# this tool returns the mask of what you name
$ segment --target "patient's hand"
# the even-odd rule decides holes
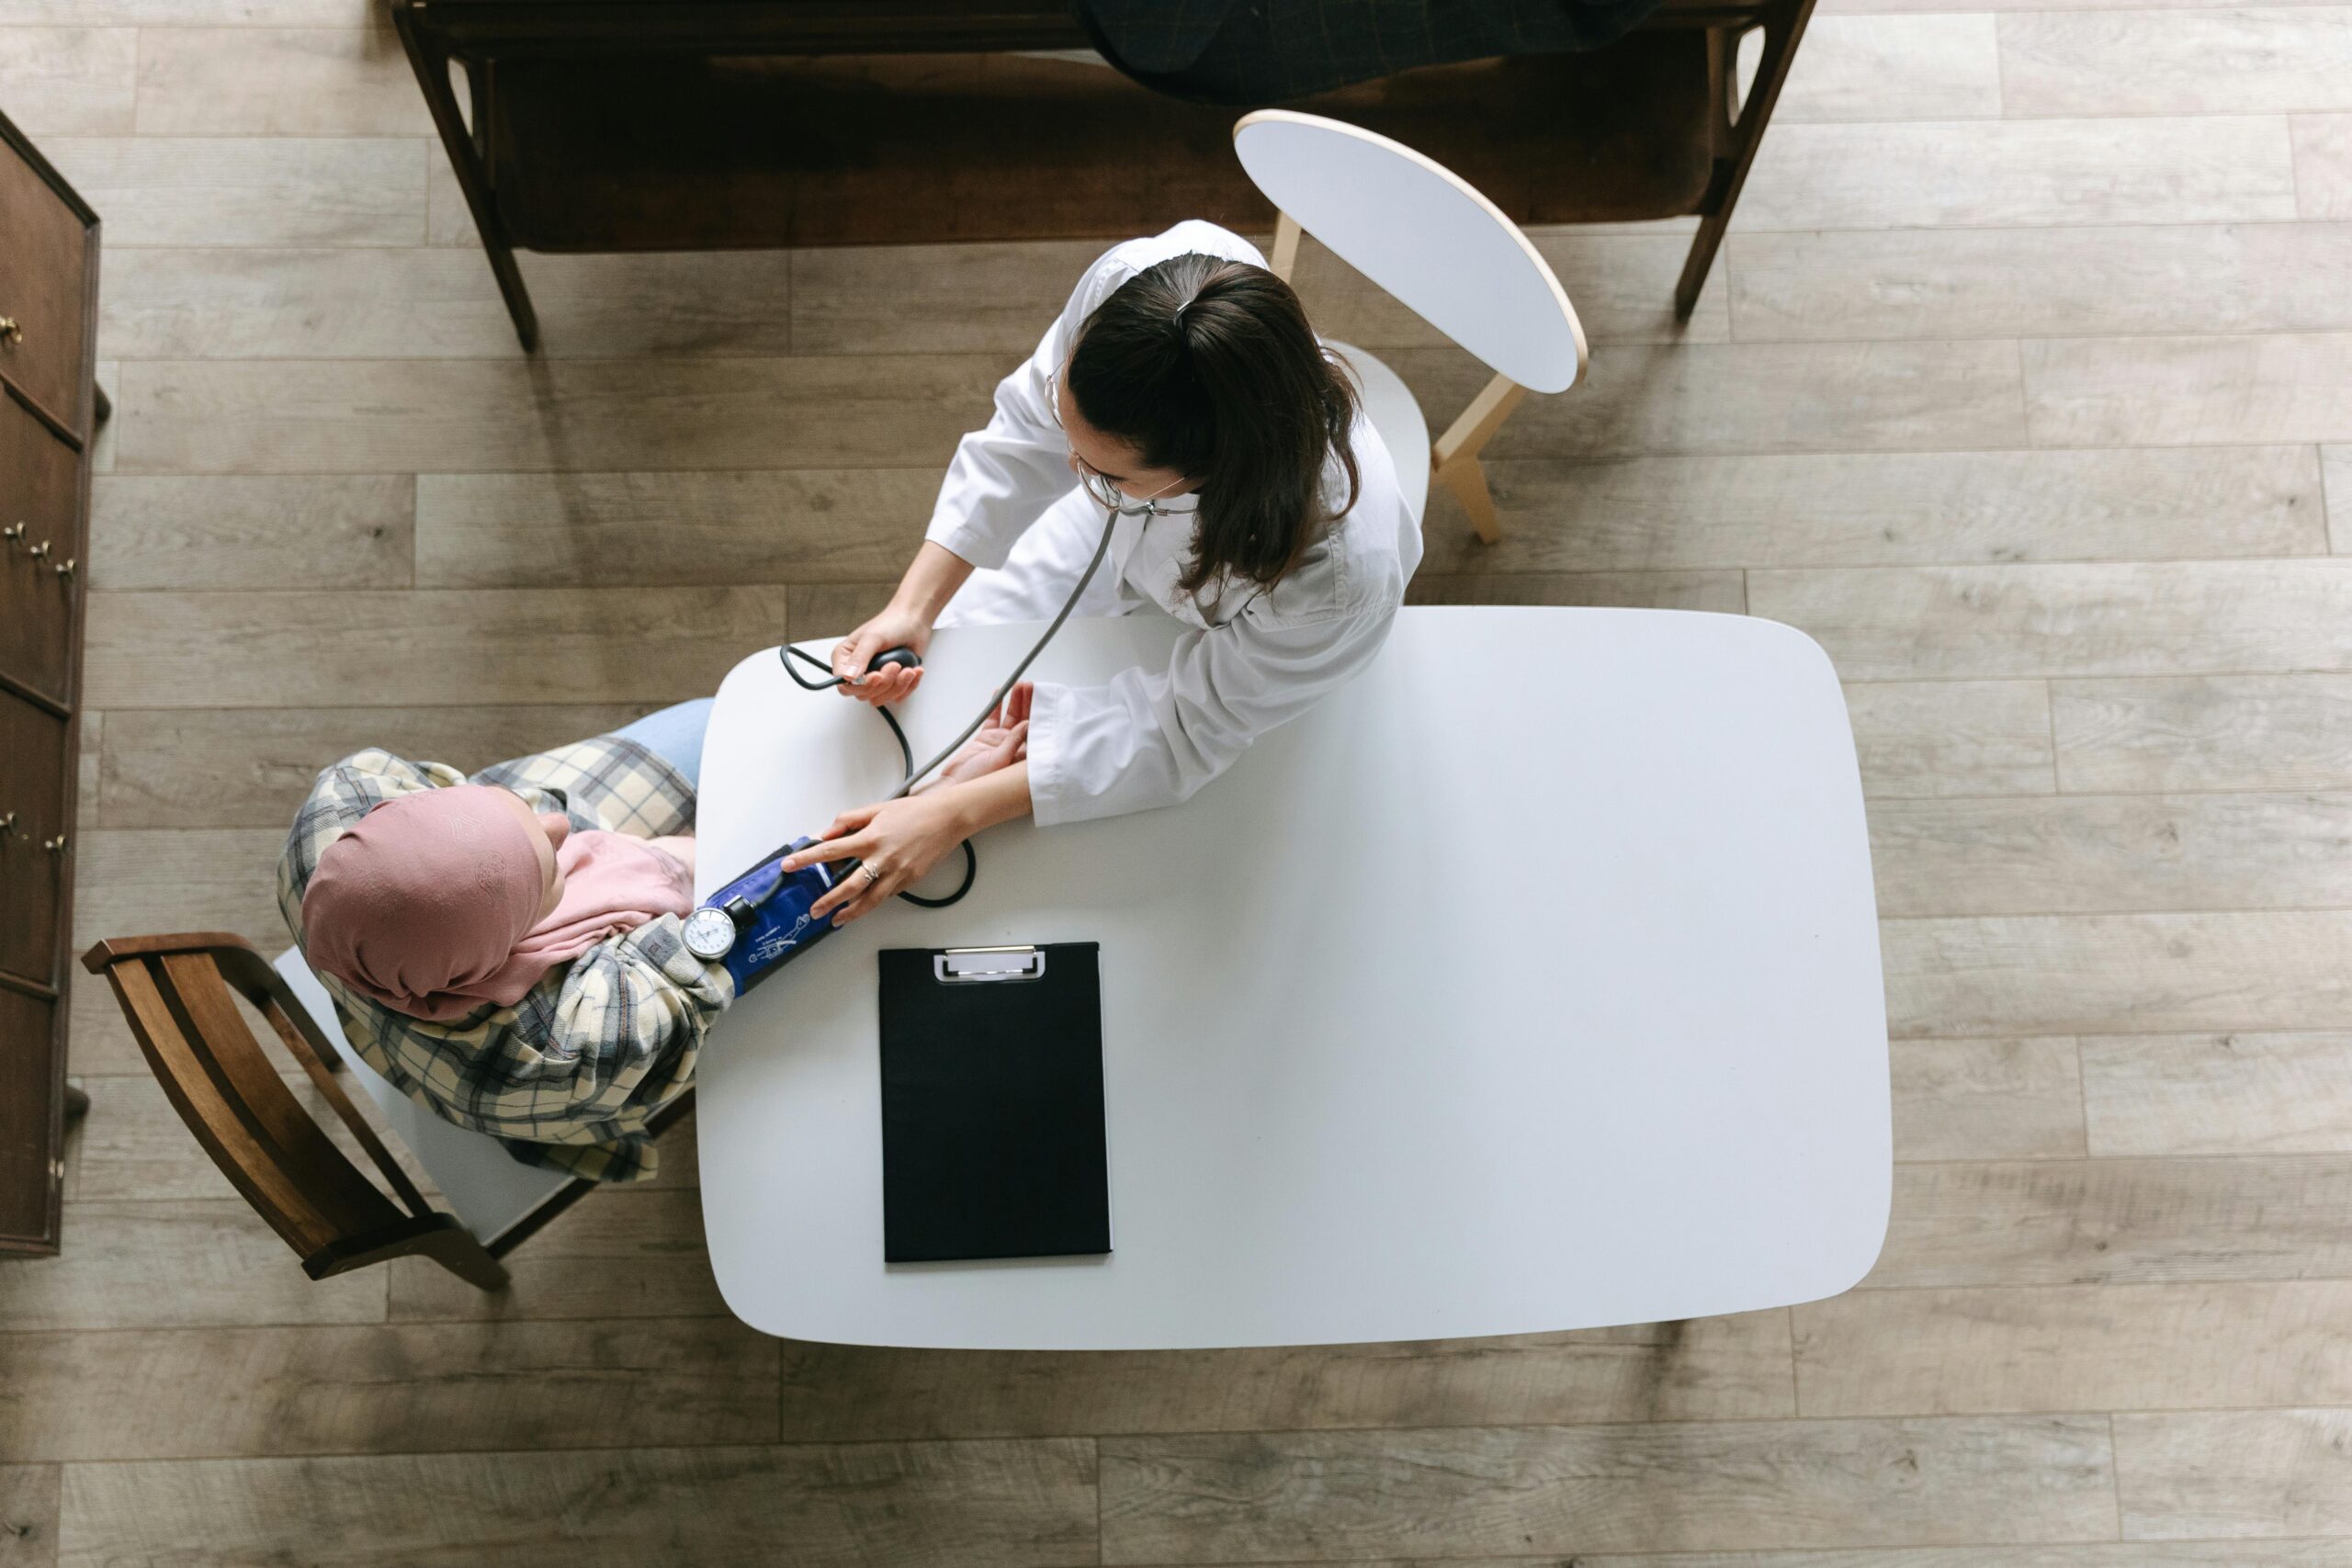
[[[842,813],[825,831],[822,841],[786,855],[778,866],[787,874],[811,863],[856,861],[862,875],[849,874],[810,906],[812,915],[831,918],[836,926],[856,920],[929,873],[944,856],[979,829],[1030,809],[1023,773],[1034,688],[1025,683],[1015,687],[1001,708],[952,757],[936,777],[944,788],[919,787],[912,795]]]
[[[990,717],[918,793],[938,784],[960,783],[995,772],[1024,759],[1034,691],[1033,683],[1024,682],[1013,687],[1001,711]]]

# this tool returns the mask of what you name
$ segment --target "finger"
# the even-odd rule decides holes
[[[844,828],[839,818],[820,841],[786,856],[778,868],[788,874],[813,864],[831,863],[858,857],[872,847],[871,840],[856,833],[855,827]]]
[[[818,916],[838,913],[842,908],[864,897],[871,886],[862,865],[840,873],[835,886],[811,904],[811,914]]]
[[[899,667],[889,666],[869,673],[857,691],[862,699],[876,706],[882,706],[898,700],[903,694],[904,671]]]
[[[814,917],[831,916],[836,926],[888,896],[884,889],[888,880],[887,874],[880,884],[870,881],[862,867],[847,874],[842,883],[810,906]]]
[[[847,677],[854,682],[864,671],[873,653],[869,646],[873,639],[872,634],[860,629],[837,644],[832,655],[832,668],[836,675]]]
[[[836,689],[842,694],[873,705],[878,705],[887,699],[887,685],[883,683],[886,671],[856,674],[846,678]],[[864,671],[861,664],[857,670]]]
[[[852,879],[860,885],[833,920],[836,926],[850,920],[861,919],[885,905],[913,879],[903,873],[885,870],[878,882],[867,886],[862,874]]]
[[[877,703],[877,682],[887,676],[888,670],[870,671],[866,667],[874,654],[879,651],[878,644],[864,643],[836,662],[836,673],[842,678],[842,683],[835,689],[842,694],[870,704]]]
[[[809,906],[811,918],[821,919],[831,916],[838,926],[842,906],[855,896],[854,890],[844,883],[829,891]],[[863,877],[853,877],[862,884]]]
[[[838,814],[820,837],[826,840],[839,839],[845,834],[854,832],[870,823],[882,808],[879,805],[870,805],[849,809]]]
[[[1015,723],[1025,723],[1031,716],[1034,694],[1034,682],[1023,682],[1016,685],[1009,698],[1006,710],[1008,717]]]
[[[826,864],[855,858],[856,851],[845,847],[851,840],[839,840],[813,846],[791,857],[779,868],[787,874],[797,874],[814,865]]]
[[[877,887],[870,897],[861,898],[834,916],[832,923],[836,929],[861,919],[888,900],[889,894]]]

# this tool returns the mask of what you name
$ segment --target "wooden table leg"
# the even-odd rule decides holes
[[[394,0],[392,17],[477,229],[479,236],[526,353],[537,350],[538,332],[534,310],[513,252],[491,197],[487,170],[461,114],[449,78],[450,56],[421,33],[413,15],[412,0]]]
[[[1729,132],[1732,156],[1717,164],[1717,177],[1707,197],[1702,218],[1676,288],[1675,304],[1678,321],[1690,319],[1722,243],[1813,8],[1814,0],[1791,0],[1784,16],[1765,21],[1765,41],[1751,90]],[[1723,95],[1736,95],[1739,33],[1724,28],[1712,34],[1711,64],[1719,70]]]

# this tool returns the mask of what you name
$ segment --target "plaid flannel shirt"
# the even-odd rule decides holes
[[[680,917],[666,915],[602,942],[549,973],[516,1004],[440,1024],[401,1015],[321,974],[349,1043],[369,1066],[414,1100],[458,1125],[500,1137],[518,1160],[602,1181],[642,1181],[655,1175],[658,1155],[645,1129],[651,1114],[690,1087],[702,1039],[711,1021],[733,1000],[732,982],[722,964],[702,963],[684,948]],[[694,790],[668,763],[634,740],[606,735],[489,767],[469,779],[445,763],[408,761],[381,750],[364,750],[322,770],[297,818],[279,866],[278,904],[298,945],[302,943],[301,898],[325,849],[377,805],[406,794],[470,782],[514,789],[537,811],[565,814],[577,830],[599,829],[649,837],[683,832],[694,820]]]

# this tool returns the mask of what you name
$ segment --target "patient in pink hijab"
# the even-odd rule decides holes
[[[549,969],[663,914],[684,916],[693,907],[694,840],[689,836],[642,839],[598,829],[574,832],[563,815],[535,812],[521,796],[498,785],[465,784],[398,796],[376,807],[324,852],[300,901],[307,954],[313,967],[400,1013],[435,1022],[458,1019],[486,1005],[510,1006],[520,1000]]]
[[[322,769],[296,818],[278,868],[278,904],[298,945],[324,985],[352,1052],[409,1098],[458,1125],[500,1138],[517,1159],[602,1181],[649,1180],[658,1167],[651,1132],[690,1089],[707,1031],[736,997],[728,968],[695,957],[684,942],[683,923],[693,908],[699,761],[711,702],[707,697],[649,715],[619,730],[497,764],[474,774],[370,747]],[[1005,766],[1021,753],[1023,727],[985,728],[944,771],[951,778]]]

